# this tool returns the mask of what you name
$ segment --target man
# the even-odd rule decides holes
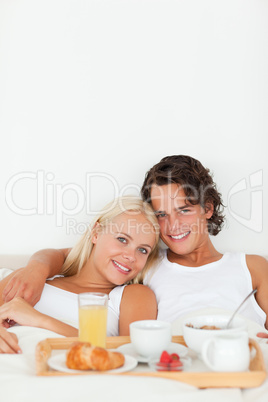
[[[217,235],[220,231],[224,221],[222,200],[210,173],[199,161],[189,156],[181,155],[175,155],[164,158],[147,172],[141,191],[143,199],[152,205],[159,222],[161,238],[167,248],[162,253],[160,261],[151,277],[147,277],[144,283],[153,289],[156,295],[158,303],[158,318],[173,321],[179,316],[201,308],[214,307],[234,310],[253,288],[257,289],[256,298],[252,297],[241,310],[241,314],[268,328],[268,262],[262,257],[254,255],[245,255],[241,253],[228,253],[222,254],[216,250],[211,241],[210,235]]]

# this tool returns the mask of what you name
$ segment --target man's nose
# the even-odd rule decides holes
[[[180,221],[178,216],[170,216],[167,223],[168,223],[168,230],[172,232],[177,230],[178,229],[180,225]]]

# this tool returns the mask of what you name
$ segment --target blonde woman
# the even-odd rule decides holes
[[[48,329],[66,336],[77,336],[78,311],[77,294],[91,291],[109,294],[107,336],[127,335],[129,331],[129,324],[133,321],[144,319],[155,319],[157,315],[157,304],[153,291],[139,283],[157,257],[158,227],[157,221],[149,205],[136,197],[123,197],[114,201],[105,207],[78,243],[71,251],[66,259],[63,268],[64,275],[47,281],[39,302],[33,307],[19,296],[4,304],[0,307],[0,320],[7,327],[11,321],[23,325],[33,326]],[[0,351],[9,353],[20,352],[18,345],[14,345],[14,339],[1,327],[0,336]],[[0,282],[0,294],[9,280],[10,276]],[[131,282],[129,286],[124,285]]]

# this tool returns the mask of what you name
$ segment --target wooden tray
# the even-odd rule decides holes
[[[108,373],[109,375],[122,375],[141,376],[160,377],[180,381],[201,388],[231,387],[244,388],[248,388],[260,386],[265,379],[267,374],[261,349],[256,341],[250,339],[249,346],[255,349],[255,355],[250,362],[249,371],[245,372],[188,372],[174,372],[168,371],[164,372],[138,371],[133,371],[117,374]],[[89,371],[76,373],[68,373],[51,370],[47,363],[48,358],[51,356],[52,350],[67,350],[73,342],[78,340],[78,338],[49,338],[38,343],[36,349],[36,365],[37,375],[42,376],[82,375],[97,375],[108,374],[104,372]],[[116,337],[107,337],[107,348],[116,348],[122,345],[130,342],[129,336],[120,336]],[[182,336],[173,336],[171,341],[185,345],[184,340]]]

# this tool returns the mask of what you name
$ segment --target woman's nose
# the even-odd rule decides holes
[[[131,262],[134,262],[135,260],[135,251],[130,249],[126,250],[125,250],[123,254],[123,258]]]

